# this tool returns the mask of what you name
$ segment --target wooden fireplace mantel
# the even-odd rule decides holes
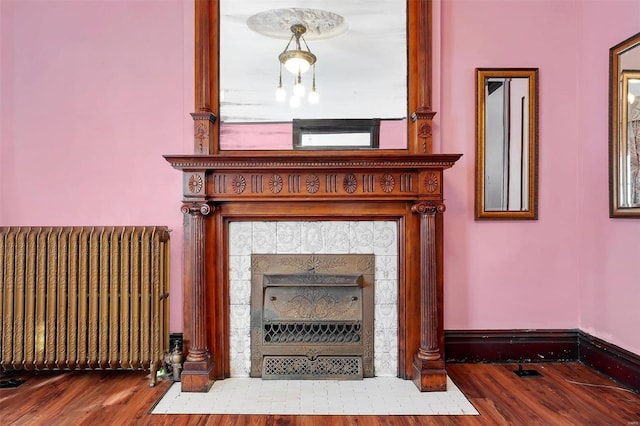
[[[446,373],[444,369],[442,219],[444,210],[443,171],[453,166],[461,154],[413,154],[390,151],[352,151],[324,153],[312,152],[271,153],[262,151],[213,155],[186,155],[164,156],[174,168],[183,171],[182,210],[184,214],[184,287],[185,324],[184,331],[186,358],[182,374],[182,391],[207,391],[214,380],[229,376],[228,283],[228,223],[234,221],[255,220],[396,220],[399,230],[398,369],[400,377],[413,380],[421,391],[446,389]]]
[[[400,377],[413,380],[421,391],[445,389],[443,314],[442,219],[444,210],[443,171],[452,166],[461,155],[433,155],[432,108],[431,90],[432,80],[432,0],[407,0],[407,138],[407,150],[335,151],[221,151],[220,146],[219,72],[220,68],[220,0],[195,0],[194,111],[194,155],[165,156],[173,167],[182,171],[182,211],[184,215],[184,342],[187,355],[182,374],[182,391],[207,391],[214,380],[229,376],[229,331],[228,226],[231,221],[326,220],[391,220],[397,222],[399,259],[398,272],[398,369]]]
[[[247,152],[239,154],[165,156],[172,166],[183,171],[183,201],[249,201],[300,200],[308,201],[333,199],[348,200],[442,200],[442,170],[452,167],[461,154],[391,154],[381,151],[356,154],[352,151],[345,153],[319,154],[296,151],[286,152],[279,151],[278,155]]]

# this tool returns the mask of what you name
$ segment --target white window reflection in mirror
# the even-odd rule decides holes
[[[476,218],[531,219],[537,218],[536,170],[537,134],[537,69],[477,69],[477,144],[476,177]]]
[[[293,148],[292,119],[332,120],[351,119],[380,119],[380,149],[407,149],[407,97],[406,2],[395,0],[373,0],[366,3],[354,0],[311,0],[307,1],[257,0],[220,0],[220,146],[222,150],[277,150]],[[310,53],[315,57],[307,70],[295,68],[291,73],[279,57],[285,51],[298,50],[297,43],[301,51]],[[297,82],[304,90],[304,95],[296,96],[293,89]],[[304,29],[297,36],[291,27],[303,25]]]

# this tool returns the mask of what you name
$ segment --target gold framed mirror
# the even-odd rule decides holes
[[[538,103],[538,68],[477,68],[476,73],[476,140],[475,219],[538,219],[537,201]]]
[[[635,218],[640,218],[640,33],[639,33],[610,49],[610,87],[609,91],[610,109],[609,165],[610,199],[610,217]]]

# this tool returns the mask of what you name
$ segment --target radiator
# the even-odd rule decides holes
[[[157,369],[164,365],[168,344],[169,233],[167,227],[0,227],[0,316],[1,320],[0,365],[3,370],[84,369],[150,369],[151,385],[155,385]]]

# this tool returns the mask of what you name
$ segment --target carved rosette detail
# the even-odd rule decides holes
[[[320,181],[318,176],[316,175],[308,175],[306,178],[306,188],[308,192],[313,194],[317,192],[319,192],[318,191],[320,187]]]
[[[357,188],[357,179],[355,175],[351,173],[345,176],[343,182],[343,187],[346,192],[350,194],[355,192]]]
[[[443,204],[441,204],[431,201],[427,202],[419,202],[415,204],[411,207],[412,212],[420,214],[429,214],[442,213],[446,210],[446,206]]]
[[[392,192],[395,186],[395,181],[394,177],[390,174],[386,173],[381,177],[380,184],[382,190],[387,193]]]
[[[243,193],[247,186],[245,177],[241,175],[235,175],[232,180],[231,185],[233,190],[236,194],[240,194]]]
[[[187,185],[190,192],[196,194],[200,192],[202,190],[203,186],[203,181],[201,176],[197,174],[193,174],[189,177]]]
[[[431,172],[426,175],[424,182],[425,190],[430,193],[432,193],[436,191],[438,187],[438,177],[435,173]]]
[[[269,187],[270,191],[274,194],[276,194],[280,193],[283,188],[283,179],[280,175],[276,174],[275,174],[270,177],[269,183]]]
[[[184,214],[194,214],[198,213],[205,216],[209,214],[215,208],[206,203],[202,203],[195,202],[191,203],[184,203],[181,208],[181,212]]]

